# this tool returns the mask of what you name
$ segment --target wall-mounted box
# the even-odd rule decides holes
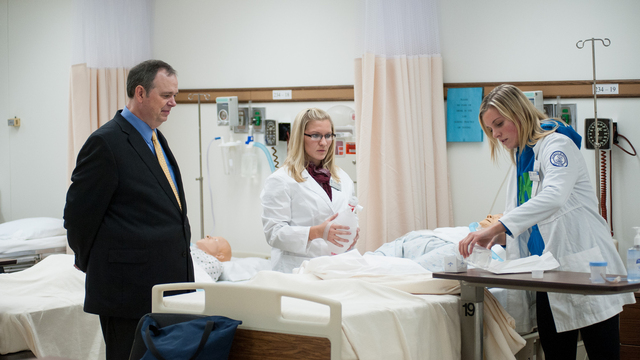
[[[216,97],[217,111],[217,124],[224,126],[228,125],[233,126],[238,126],[238,100],[237,96],[231,96],[227,97]]]
[[[14,117],[15,118],[8,119],[8,126],[15,127],[19,127],[21,125],[20,120],[20,118]]]

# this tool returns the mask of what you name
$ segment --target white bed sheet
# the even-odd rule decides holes
[[[431,272],[411,260],[402,258],[384,257],[370,254],[360,255],[357,249],[340,255],[319,257],[303,262],[297,273],[312,275],[324,280],[333,279],[358,279],[366,282],[382,285],[413,294],[460,294],[460,286],[458,281],[438,279],[433,279]],[[514,355],[525,345],[525,340],[516,332],[516,322],[490,292],[485,289],[485,297],[484,306],[485,310],[484,325],[485,355],[487,359],[514,359]]]
[[[60,236],[56,236],[36,239],[6,239],[0,241],[0,254],[13,253],[23,251],[46,249],[62,247],[66,247],[67,243],[67,238],[65,234]]]
[[[0,274],[0,354],[6,354],[30,349],[37,357],[47,356],[89,360],[105,359],[104,344],[98,316],[85,313],[83,309],[84,295],[84,273],[74,268],[73,255],[60,254],[49,256],[34,266],[19,272],[8,274]]]

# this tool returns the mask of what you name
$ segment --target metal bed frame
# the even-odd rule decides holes
[[[66,247],[57,247],[51,248],[33,250],[29,250],[0,254],[0,261],[7,264],[0,263],[0,273],[10,273],[26,269],[34,265],[48,256],[54,254],[66,254]]]

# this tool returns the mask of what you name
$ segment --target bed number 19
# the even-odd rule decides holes
[[[464,303],[463,306],[465,310],[465,316],[474,316],[475,314],[475,307],[474,303]]]

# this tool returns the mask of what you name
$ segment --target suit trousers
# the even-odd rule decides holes
[[[106,346],[106,360],[128,360],[135,337],[135,333],[139,320],[127,318],[124,318],[100,315],[99,317]]]

